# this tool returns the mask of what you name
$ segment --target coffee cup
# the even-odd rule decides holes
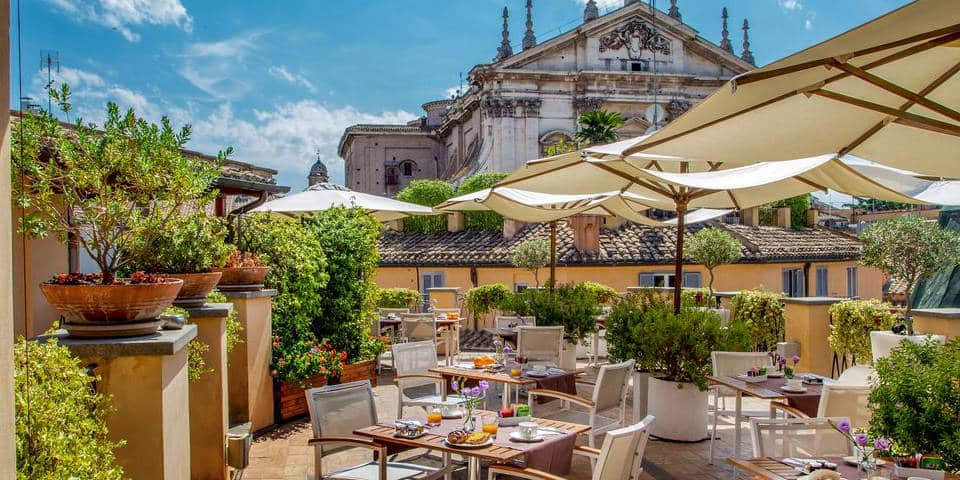
[[[532,439],[536,437],[538,432],[538,425],[533,422],[522,422],[518,424],[518,431],[521,437],[525,439]]]
[[[538,374],[542,374],[546,373],[547,369],[546,365],[534,365],[532,369],[533,372]]]
[[[795,379],[788,379],[786,383],[786,384],[789,389],[798,390],[802,388],[802,380],[798,378],[793,378]]]

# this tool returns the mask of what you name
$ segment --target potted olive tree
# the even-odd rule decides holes
[[[734,262],[741,257],[741,243],[728,233],[718,228],[711,227],[699,230],[690,237],[686,252],[689,257],[701,264],[708,270],[709,278],[708,288],[710,297],[713,297],[714,271],[718,266]]]
[[[221,277],[222,273],[213,269],[224,265],[234,247],[226,243],[227,228],[220,219],[210,216],[202,210],[173,218],[167,228],[152,228],[148,233],[134,239],[133,243],[125,249],[124,254],[130,256],[130,269],[159,274],[184,281],[183,286],[173,304],[180,307],[198,307],[205,304],[208,294],[215,288]]]
[[[123,248],[147,233],[145,228],[165,228],[179,210],[211,193],[211,185],[219,174],[219,166],[211,162],[183,155],[182,150],[190,135],[189,125],[176,131],[165,117],[158,126],[137,117],[132,110],[122,113],[116,104],[109,103],[101,131],[79,119],[70,126],[64,125],[50,112],[26,113],[12,135],[13,193],[14,203],[25,211],[19,230],[32,237],[42,237],[54,233],[65,243],[70,236],[97,263],[100,272],[92,274],[62,274],[40,286],[47,301],[65,317],[64,327],[74,336],[126,336],[155,332],[160,323],[156,319],[173,301],[184,282],[138,272],[127,278],[117,276],[131,261],[122,254]],[[50,92],[66,116],[70,114],[69,89],[65,84],[60,90]]]

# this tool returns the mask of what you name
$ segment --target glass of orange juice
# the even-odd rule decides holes
[[[496,415],[487,415],[482,418],[482,431],[491,435],[495,436],[498,431],[498,420]]]
[[[510,371],[510,375],[513,377],[520,377],[522,374],[522,370],[519,364],[514,364],[516,365],[513,365]]]
[[[438,406],[434,406],[427,414],[427,421],[428,425],[435,426],[439,426],[442,421],[442,410]]]

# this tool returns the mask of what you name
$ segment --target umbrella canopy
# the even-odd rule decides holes
[[[855,159],[848,162],[850,167],[877,182],[897,191],[902,192],[920,201],[938,205],[955,206],[960,204],[960,181],[945,181],[933,180],[912,172],[876,164],[868,163]]]
[[[320,183],[310,187],[304,191],[267,202],[251,211],[258,212],[271,212],[292,215],[299,215],[327,210],[336,207],[358,207],[367,211],[380,221],[385,222],[399,219],[414,215],[430,215],[437,214],[431,208],[375,195],[352,191],[342,186],[328,183]]]
[[[850,31],[764,67],[739,76],[667,126],[624,151],[628,156],[641,153],[704,159],[719,162],[750,163],[811,157],[832,153],[840,157],[852,155],[885,165],[949,178],[960,178],[960,36],[960,12],[956,0],[918,0]]]

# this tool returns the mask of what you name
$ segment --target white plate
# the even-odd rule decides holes
[[[795,393],[803,393],[807,392],[807,388],[805,387],[801,387],[797,389],[792,388],[787,386],[788,385],[785,385],[780,388],[782,392]]]
[[[523,374],[530,377],[541,378],[543,378],[549,376],[549,373],[546,371],[540,372],[536,372],[532,370],[527,371]]]
[[[480,444],[455,444],[450,442],[446,439],[443,440],[444,444],[452,448],[463,449],[476,449],[488,447],[494,443],[494,439],[492,435],[487,441]]]
[[[859,462],[856,456],[846,456],[842,458],[844,462],[850,465],[856,466]],[[879,459],[875,460],[877,466],[881,466],[887,463],[885,460]]]
[[[767,376],[767,377],[772,378],[782,378],[785,374],[781,371],[768,371]]]
[[[538,435],[532,438],[527,438],[522,436],[519,431],[510,432],[509,437],[512,441],[526,443],[534,443],[543,441],[544,439],[543,435]]]

